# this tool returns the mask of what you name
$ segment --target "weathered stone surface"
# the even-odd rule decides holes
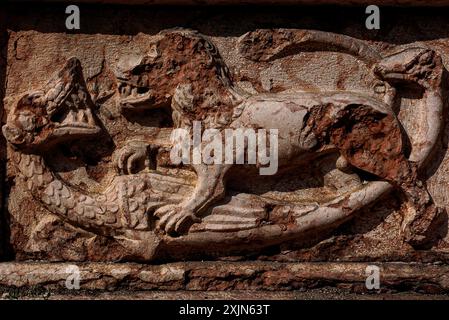
[[[223,262],[188,262],[153,266],[138,264],[115,264],[93,263],[79,264],[80,293],[90,290],[107,291],[126,290],[134,291],[155,289],[171,291],[176,290],[191,291],[266,290],[271,291],[300,290],[324,288],[342,288],[348,293],[374,293],[365,287],[367,263],[309,263]],[[403,291],[442,294],[449,292],[448,267],[440,265],[393,263],[376,263],[381,273],[381,289],[376,293],[392,293]],[[31,288],[47,289],[54,293],[77,293],[66,288],[66,280],[73,272],[74,265],[66,263],[40,263],[1,263],[0,268],[0,285],[3,292],[13,288],[25,290]]]
[[[301,21],[286,8],[276,8],[276,19],[270,10],[245,8],[238,12],[208,8],[179,9],[83,6],[81,32],[69,32],[53,18],[64,8],[59,3],[46,8],[30,4],[30,11],[23,12],[12,6],[5,6],[8,34],[0,37],[5,55],[0,55],[0,95],[3,99],[2,133],[8,143],[4,191],[7,196],[1,220],[1,250],[17,261],[0,265],[0,283],[6,286],[47,285],[55,289],[67,276],[64,264],[48,264],[52,261],[81,263],[85,289],[244,290],[294,290],[329,284],[363,290],[366,263],[387,261],[424,264],[382,264],[385,287],[393,290],[405,285],[410,290],[429,292],[448,292],[445,274],[449,256],[447,210],[449,206],[447,164],[447,67],[449,37],[442,26],[447,20],[444,10],[387,10],[380,31],[365,30],[355,9],[348,9],[329,26],[326,21],[335,15],[334,9],[304,9],[308,21]],[[203,128],[223,134],[225,129],[278,129],[276,175],[259,175],[265,163],[179,165],[170,159],[174,129],[192,129],[199,121]],[[188,260],[215,260],[240,262],[193,262],[151,266],[116,262],[163,262]],[[17,262],[27,260],[45,261],[33,264]],[[46,267],[54,272],[39,274]]]
[[[0,262],[5,259],[7,245],[9,241],[8,237],[6,236],[8,228],[5,214],[4,199],[5,194],[4,191],[4,182],[6,174],[6,142],[1,136],[0,141],[0,181],[2,181],[0,185],[0,206],[2,214],[0,214]],[[6,58],[8,34],[6,28],[6,19],[4,10],[0,10],[0,119],[3,119],[4,113],[3,100],[5,91],[6,71]]]
[[[449,296],[445,294],[430,294],[410,292],[384,293],[364,294],[354,293],[344,289],[327,287],[323,288],[294,291],[206,291],[155,291],[133,292],[126,291],[110,292],[104,292],[93,295],[92,293],[64,294],[53,294],[47,291],[29,292],[13,291],[12,293],[6,292],[3,299],[23,299],[68,300],[150,300],[254,300],[448,300]]]

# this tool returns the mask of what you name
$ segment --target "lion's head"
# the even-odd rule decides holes
[[[160,32],[150,44],[147,52],[143,55],[133,55],[124,57],[118,62],[116,74],[119,84],[120,104],[123,109],[151,109],[170,105],[176,89],[181,85],[189,85],[193,102],[192,103],[200,109],[220,106],[220,95],[228,95],[227,90],[231,85],[231,75],[214,44],[207,38],[195,31],[182,30],[169,30]]]

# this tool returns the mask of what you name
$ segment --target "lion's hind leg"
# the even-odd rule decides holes
[[[414,246],[418,246],[427,242],[432,223],[441,211],[435,206],[430,195],[427,190],[425,185],[418,177],[416,165],[408,160],[404,154],[402,139],[402,134],[399,123],[393,114],[379,112],[368,106],[360,105],[352,105],[338,112],[338,118],[327,122],[325,126],[321,126],[324,130],[320,132],[320,121],[315,126],[316,136],[326,137],[321,143],[329,143],[336,146],[346,161],[353,167],[357,168],[381,178],[389,182],[397,189],[402,191],[406,199],[408,209],[403,224],[403,229],[405,240]],[[326,120],[326,109],[321,109],[325,113],[314,118]]]

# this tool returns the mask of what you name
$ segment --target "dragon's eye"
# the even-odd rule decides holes
[[[38,100],[42,98],[42,94],[40,93],[34,93],[29,96],[29,101],[33,104],[35,104],[37,101]]]
[[[29,132],[34,130],[36,126],[36,116],[32,113],[28,111],[26,111],[20,113],[17,119],[18,122],[23,129],[24,130]]]

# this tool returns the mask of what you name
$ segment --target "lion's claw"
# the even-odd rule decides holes
[[[168,234],[180,234],[193,223],[200,220],[195,216],[193,212],[186,210],[179,206],[171,205],[167,205],[156,210],[155,215],[160,218],[158,225],[158,228],[165,231]]]
[[[114,161],[117,169],[119,173],[124,174],[132,174],[138,172],[138,164],[146,161],[148,157],[148,144],[144,142],[138,141],[131,141],[129,144],[123,147],[114,154]]]

